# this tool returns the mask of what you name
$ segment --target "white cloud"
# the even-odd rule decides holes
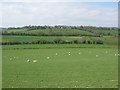
[[[93,7],[93,8],[86,7],[89,5],[81,3],[77,4],[71,3],[59,3],[55,2],[57,3],[25,3],[17,4],[13,3],[7,4],[3,4],[2,7],[3,7],[2,10],[3,18],[2,16],[3,22],[3,27],[14,26],[32,25],[30,24],[39,25],[56,25],[60,24],[65,25],[88,25],[105,26],[117,26],[117,10],[113,8],[106,8],[108,7],[100,8]]]
[[[0,28],[2,25],[2,7],[0,3]]]

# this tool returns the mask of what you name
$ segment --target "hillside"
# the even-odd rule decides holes
[[[17,28],[9,28],[5,29],[0,32],[2,35],[2,39],[1,44],[5,45],[18,44],[104,44],[117,45],[118,43],[118,38],[117,38],[120,33],[120,32],[118,32],[117,28],[113,28],[97,27],[86,27],[80,26],[75,27],[71,26],[57,26],[53,27],[47,26],[25,26],[27,27]]]

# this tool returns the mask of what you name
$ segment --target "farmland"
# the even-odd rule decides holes
[[[74,36],[83,35],[96,35],[94,34],[86,31],[74,29],[64,29],[60,30],[62,29],[58,29],[54,28],[56,29],[44,29],[46,30],[42,29],[34,30],[20,29],[15,29],[1,32],[4,34],[12,34],[19,35],[17,34],[28,35],[33,35],[37,36],[41,35],[42,36],[46,36],[51,35],[52,36],[57,35],[55,36],[60,36],[69,35],[67,36],[76,35]]]
[[[110,48],[97,48],[99,47],[103,47],[102,45],[98,46],[95,48],[85,48],[57,48],[45,49],[47,48],[39,49],[23,49],[24,45],[18,45],[20,46],[15,45],[9,46],[10,45],[3,47],[3,87],[10,88],[21,88],[19,87],[28,88],[26,87],[33,88],[37,88],[35,87],[44,88],[72,88],[87,88],[85,87],[92,88],[116,88],[118,84],[118,76],[117,78],[118,70],[117,72],[118,65],[117,67],[118,57],[114,54],[117,53],[117,48],[114,47]],[[25,45],[28,48],[32,47],[33,48],[37,47],[39,46],[33,45],[34,46]],[[28,58],[32,62],[27,63]],[[39,62],[34,63],[33,60],[37,60]],[[14,49],[16,46],[16,48],[20,47],[20,49]],[[71,55],[69,56],[68,54],[70,51]],[[48,60],[47,57],[51,57]],[[96,54],[97,55],[99,56],[97,58]],[[84,47],[84,45],[80,46]],[[58,55],[55,54],[58,53]]]
[[[9,28],[2,31],[1,32],[2,37],[2,41],[0,41],[0,44],[2,44],[2,62],[3,68],[2,66],[3,71],[2,73],[3,77],[2,86],[5,88],[117,88],[118,86],[118,37],[119,33],[116,28],[112,28],[98,27],[100,28],[94,27],[82,27],[84,26],[78,27],[66,26],[62,27],[39,26],[25,26],[27,27],[17,28]]]
[[[3,41],[2,39],[1,44],[5,45],[22,44],[106,44],[113,45],[111,44],[117,45],[118,39],[119,38],[117,38],[120,33],[120,32],[118,32],[117,28],[104,28],[98,27],[100,28],[92,27],[82,27],[84,26],[79,27],[78,25],[78,27],[72,26],[74,27],[66,26],[59,27],[57,26],[53,27],[47,26],[25,26],[27,27],[17,28],[9,28],[1,31],[1,33],[3,36]]]
[[[50,32],[59,33],[57,32],[61,33],[70,32],[74,32],[78,33],[78,32],[82,34],[94,35],[91,33],[86,31],[73,29],[69,30],[70,29],[61,29],[63,30],[59,29],[50,29],[40,30],[42,29],[34,30],[28,30],[22,29],[16,30],[18,29],[14,30],[11,30],[7,33],[15,32],[28,33],[40,33],[41,32],[49,34]]]
[[[83,37],[78,36],[74,37],[76,36],[56,36],[58,37],[54,36],[18,36],[14,35],[14,36],[9,35],[5,35],[1,38],[3,38],[3,42],[32,42],[40,40],[51,41],[51,42],[58,38],[65,41],[74,41],[75,40],[83,42],[85,40],[91,40],[89,41],[96,40],[100,40],[105,44],[113,45],[117,45],[118,43],[118,39],[113,37],[87,37],[81,36]]]

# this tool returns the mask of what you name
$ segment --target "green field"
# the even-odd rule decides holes
[[[34,30],[20,29],[7,30],[3,30],[3,33],[13,34],[12,33],[16,34],[20,33],[18,34],[27,34],[32,35],[30,34],[37,35],[44,35],[42,34],[47,35],[55,35],[53,34],[60,35],[73,35],[71,34],[76,35],[95,35],[95,34],[87,31],[75,29],[58,29],[54,28],[56,29],[42,29]]]
[[[2,87],[2,54],[1,45],[0,48],[0,90]]]
[[[111,45],[117,45],[118,43],[118,38],[112,37],[94,37],[80,36],[82,37],[78,36],[24,36],[10,35],[3,35],[2,37],[2,41],[5,42],[12,42],[16,41],[23,42],[30,42],[40,40],[53,41],[57,38],[61,38],[59,39],[64,40],[70,41],[75,40],[81,41],[86,40],[91,40],[89,41],[96,40],[101,40],[104,44]]]
[[[5,88],[117,88],[118,86],[118,37],[119,37],[118,33],[117,28],[106,28],[86,27],[78,27],[66,26],[62,28],[57,27],[41,26],[25,26],[27,27],[15,28],[7,28],[1,31],[2,35],[2,40],[0,40],[0,44],[2,44],[2,57],[2,77],[3,75],[2,83],[2,87]]]
[[[48,44],[44,45],[38,44],[39,45],[33,44],[35,45],[3,45],[3,49],[2,53],[3,53],[2,57],[3,61],[3,79],[2,84],[3,88],[117,88],[118,86],[118,57],[114,55],[118,52],[117,47],[113,45],[99,45],[69,44],[63,44],[65,45],[58,44],[52,45],[54,44]],[[70,48],[72,47],[80,47],[78,48]],[[28,58],[31,62],[27,62]],[[33,62],[33,60],[37,60],[37,62]],[[47,47],[54,47],[52,48],[45,48]],[[67,48],[63,48],[64,47],[69,47]],[[46,58],[49,57],[49,59]],[[87,48],[82,48],[85,47]],[[112,48],[107,48],[110,47]],[[70,51],[70,56],[69,54]]]
[[[103,34],[108,34],[109,33],[111,35],[115,35],[119,33],[120,33],[120,32],[119,32],[116,30],[92,30],[93,32]]]

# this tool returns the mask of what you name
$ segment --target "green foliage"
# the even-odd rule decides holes
[[[113,36],[118,37],[118,35],[120,32],[118,32],[118,29],[120,28],[112,27],[102,27],[86,26],[59,26],[61,25],[55,26],[31,26],[32,25],[28,26],[20,27],[14,28],[16,27],[11,27],[7,28],[7,30],[4,29],[2,34],[5,35],[26,35],[39,36],[37,35],[42,36],[46,35],[49,36],[53,35],[56,36],[76,36],[83,35],[102,36]],[[66,32],[66,30],[68,31],[70,32]],[[72,30],[73,32],[70,31]],[[39,33],[36,33],[37,32]]]
[[[9,36],[3,36],[3,39],[1,44],[6,45],[20,44],[101,44],[105,43],[101,40],[97,38],[98,39],[94,39],[94,42],[96,43],[93,43],[93,39],[91,39],[88,37],[59,37],[51,36],[53,37],[47,36],[11,36],[7,35]]]
[[[58,43],[69,43],[67,44],[71,43],[75,44],[73,43],[80,44],[106,44],[113,45],[111,44],[116,45],[118,45],[118,38],[110,37],[76,37],[70,36],[64,37],[66,36],[62,37],[64,36],[55,37],[57,36],[15,36],[5,35],[3,36],[2,37],[2,42],[0,43],[6,44],[10,42],[12,42],[16,44],[18,43],[19,45],[19,43],[24,44],[30,44],[28,43],[35,44],[44,44],[46,43],[42,43],[43,41],[47,43],[45,44],[53,43],[54,44],[56,43],[56,39],[60,39],[60,42]]]

